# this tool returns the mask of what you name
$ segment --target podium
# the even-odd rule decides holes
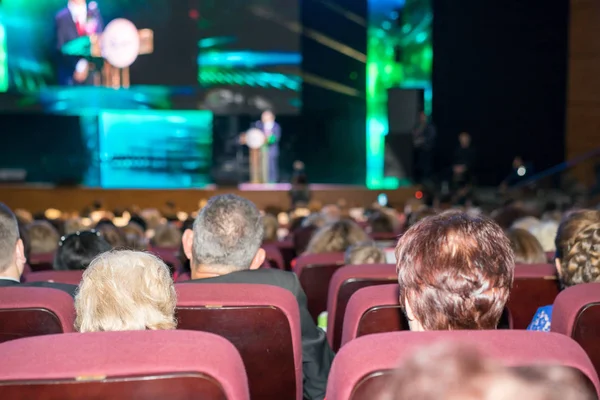
[[[243,136],[242,141],[244,143],[249,147],[249,159],[250,179],[251,183],[268,183],[268,146],[265,135],[260,129],[252,128]]]
[[[60,51],[65,55],[84,58],[90,61],[90,72],[94,77],[94,85],[115,88],[130,88],[130,75],[129,68],[139,55],[146,55],[154,52],[154,32],[149,29],[138,30],[130,21],[118,18],[107,25],[103,33],[80,37],[65,44]],[[94,69],[101,64],[100,71]]]

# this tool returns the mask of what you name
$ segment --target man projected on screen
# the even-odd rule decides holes
[[[275,116],[273,112],[269,110],[262,112],[261,119],[262,120],[255,122],[254,127],[265,133],[268,150],[267,154],[268,164],[268,183],[278,183],[278,168],[279,146],[279,142],[281,135],[281,127],[275,120]]]
[[[81,85],[92,84],[91,70],[94,68],[87,59],[74,56],[70,56],[62,54],[62,49],[65,44],[82,36],[90,36],[94,34],[100,34],[103,29],[103,21],[96,2],[92,2],[88,5],[86,0],[68,0],[67,7],[58,12],[55,19],[56,27],[57,49],[60,55],[60,60],[58,68],[58,80],[60,85]]]

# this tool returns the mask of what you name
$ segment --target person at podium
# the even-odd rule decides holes
[[[89,36],[102,33],[104,27],[102,18],[96,2],[91,2],[87,5],[87,0],[68,0],[66,7],[58,12],[55,18],[57,47],[59,54],[58,77],[59,85],[65,86],[82,85],[88,85],[93,84],[92,73],[96,66],[92,65],[87,59],[74,56],[70,56],[62,54],[62,48],[66,43],[84,36]]]
[[[261,114],[261,119],[253,124],[253,128],[261,130],[266,136],[266,146],[268,146],[267,156],[268,174],[268,183],[278,183],[278,175],[279,143],[281,136],[281,127],[275,120],[275,116],[273,112],[268,109]]]

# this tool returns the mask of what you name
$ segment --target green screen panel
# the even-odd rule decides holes
[[[394,189],[400,186],[410,184],[409,180],[400,180],[396,177],[386,177],[384,173],[385,137],[388,133],[387,90],[391,88],[420,88],[425,90],[425,110],[430,113],[432,96],[431,79],[433,55],[432,44],[432,24],[433,14],[430,0],[369,0],[369,9],[367,75],[367,130],[366,134],[367,152],[367,174],[366,185],[371,189]]]

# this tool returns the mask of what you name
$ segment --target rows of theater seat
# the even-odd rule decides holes
[[[178,329],[210,332],[226,338],[234,345],[244,362],[253,398],[278,395],[282,398],[293,398],[301,395],[301,352],[298,307],[293,296],[283,289],[263,285],[207,284],[199,292],[194,286],[178,284]],[[408,325],[398,305],[398,284],[388,284],[394,280],[395,266],[391,265],[345,266],[337,270],[331,283],[328,338],[335,350],[359,337],[365,337],[365,341],[359,341],[341,352],[333,365],[330,398],[352,398],[343,396],[335,397],[337,390],[346,390],[348,386],[339,382],[351,379],[352,385],[367,385],[361,378],[392,369],[407,349],[430,339],[419,333],[387,333],[367,338],[372,334],[408,330]],[[513,363],[525,365],[529,362],[554,362],[580,369],[595,385],[600,364],[600,348],[598,344],[600,321],[600,284],[584,284],[565,290],[556,298],[552,330],[565,336],[519,331],[475,332],[432,332],[434,340],[455,339],[473,341],[501,357],[507,357]],[[29,336],[73,332],[74,315],[72,298],[59,290],[41,288],[4,288],[0,293],[0,337],[3,342]],[[101,372],[103,376],[119,376],[123,371],[117,368],[122,361],[104,366],[95,365],[100,359],[88,360],[89,353],[76,346],[79,334],[71,334],[72,351],[64,354],[60,347],[57,354],[50,354],[59,338],[41,338],[30,342],[32,363],[42,362],[48,370],[44,374],[55,373],[47,383],[61,381]],[[156,350],[168,343],[192,361],[187,349],[177,336],[171,340],[166,332],[156,344]],[[24,368],[22,377],[12,368],[7,368],[13,375],[0,375],[1,381],[26,379],[29,386],[31,380],[45,377],[35,375],[35,370]],[[16,341],[3,344],[0,353],[18,351],[10,348],[13,343],[22,352],[22,345]],[[164,370],[153,372],[160,376],[177,375],[178,370],[170,371],[171,365],[163,364]],[[554,282],[544,275],[530,278],[532,285]],[[147,374],[146,365],[139,363],[140,370],[134,373],[135,365],[130,365],[128,375]],[[94,348],[101,353],[108,351],[119,353],[119,348],[105,347],[99,342]],[[66,358],[78,363],[62,373],[60,366]],[[120,335],[134,353],[138,351],[125,334],[114,333],[116,338]],[[341,298],[353,291],[346,306]],[[406,344],[406,349],[391,344],[395,342]],[[205,366],[199,364],[200,371],[185,370],[206,373]],[[43,346],[45,354],[40,354],[36,346]],[[338,318],[345,306],[345,318]],[[348,370],[354,371],[352,378],[347,377]],[[160,364],[165,350],[160,350]],[[144,386],[143,381],[130,384]],[[585,351],[593,363],[586,359]]]
[[[0,289],[0,342],[0,392],[3,398],[154,398],[302,399],[303,393],[301,326],[297,300],[289,291],[273,286],[253,284],[205,284],[200,288],[179,282],[177,289],[177,331],[75,333],[73,300],[68,294],[54,289],[29,287]],[[409,324],[399,302],[398,275],[394,264],[345,265],[345,254],[340,252],[298,255],[292,242],[283,241],[266,244],[267,267],[294,271],[307,297],[307,308],[315,323],[327,311],[327,338],[336,355],[327,386],[327,399],[370,399],[401,361],[417,349],[435,342],[459,342],[474,346],[486,355],[512,367],[535,365],[564,366],[573,370],[596,393],[600,394],[600,283],[580,284],[560,292],[555,268],[550,264],[516,265],[514,285],[497,331],[453,331],[409,332]],[[81,279],[82,271],[43,271],[43,262],[33,262],[34,272],[24,274],[24,281],[50,281],[77,284]],[[552,333],[524,332],[538,308],[553,303]],[[176,249],[154,249],[175,271],[177,267]],[[180,273],[176,281],[184,282],[191,277]],[[394,234],[379,239],[389,240]]]

